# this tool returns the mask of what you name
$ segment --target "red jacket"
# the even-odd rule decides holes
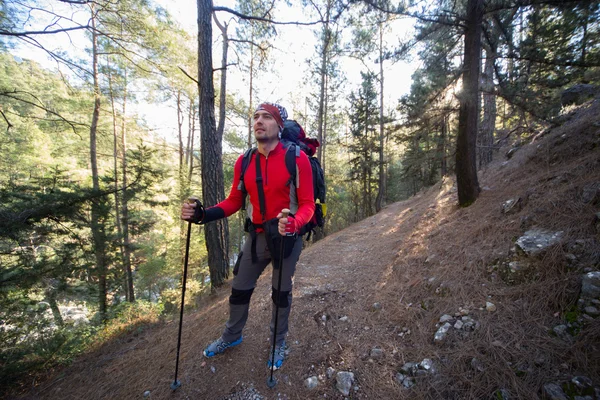
[[[309,222],[313,215],[315,209],[311,166],[308,157],[304,152],[300,152],[300,156],[296,158],[298,187],[295,189],[293,185],[288,185],[290,175],[285,164],[285,158],[286,150],[280,142],[266,157],[255,151],[244,173],[244,184],[249,196],[252,211],[250,216],[253,223],[260,224],[275,217],[285,208],[289,208],[294,215],[298,228]],[[225,217],[232,215],[242,207],[243,195],[242,191],[238,188],[240,179],[243,155],[237,159],[234,168],[234,174],[232,186],[229,196],[223,201],[216,205],[224,211]],[[261,214],[256,179],[256,167],[255,163],[256,157],[259,157],[264,190],[266,211],[264,222]],[[297,205],[293,200],[297,192]]]

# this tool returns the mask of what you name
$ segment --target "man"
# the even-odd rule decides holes
[[[250,233],[244,245],[234,272],[231,295],[229,299],[230,314],[222,335],[204,350],[205,357],[212,357],[242,342],[242,331],[247,320],[250,300],[258,278],[269,263],[273,261],[272,286],[273,307],[271,325],[271,338],[274,334],[276,315],[276,304],[279,300],[279,312],[275,340],[276,347],[273,369],[280,369],[285,358],[285,338],[288,331],[288,321],[291,308],[293,276],[302,247],[302,240],[298,233],[301,227],[311,220],[315,207],[313,194],[312,171],[308,157],[302,152],[296,156],[297,173],[296,182],[292,181],[285,163],[286,148],[279,142],[287,114],[285,108],[277,104],[261,103],[255,112],[253,128],[257,146],[240,180],[244,156],[240,156],[235,164],[232,188],[227,199],[203,212],[200,204],[183,204],[181,219],[203,224],[232,215],[242,207],[245,196],[244,189],[249,196]],[[278,243],[283,240],[285,235],[287,253],[280,268]],[[282,209],[290,209],[291,213],[287,218],[283,218]],[[278,292],[279,273],[281,275],[281,287]],[[271,358],[266,364],[271,368]]]

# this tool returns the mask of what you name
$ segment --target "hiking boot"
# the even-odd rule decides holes
[[[277,370],[280,369],[285,359],[287,349],[285,341],[283,341],[280,345],[275,347],[274,361],[274,365],[273,370]],[[270,370],[271,366],[272,354],[270,352],[269,357],[267,364],[267,365]]]
[[[207,347],[203,352],[204,356],[208,358],[214,357],[215,355],[223,353],[227,349],[238,345],[242,342],[243,338],[241,337],[235,341],[229,342],[224,342],[222,338],[216,340],[207,346]]]

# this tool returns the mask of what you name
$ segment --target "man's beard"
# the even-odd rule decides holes
[[[279,135],[278,135],[274,137],[269,137],[265,136],[257,137],[255,136],[256,141],[260,143],[264,143],[275,142],[279,140]]]

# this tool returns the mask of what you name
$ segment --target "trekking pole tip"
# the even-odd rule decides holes
[[[277,380],[271,375],[267,380],[267,385],[269,388],[273,388],[277,383]]]
[[[178,380],[176,380],[171,383],[170,388],[174,391],[180,387],[181,386],[181,382]]]

